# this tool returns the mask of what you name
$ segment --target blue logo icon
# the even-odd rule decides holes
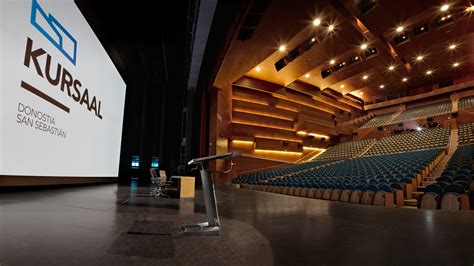
[[[73,36],[60,24],[52,14],[48,14],[44,11],[36,0],[32,0],[31,24],[43,34],[56,48],[64,54],[64,56],[76,66],[77,46],[77,42]],[[39,14],[41,16],[36,16]]]

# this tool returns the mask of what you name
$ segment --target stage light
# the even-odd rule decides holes
[[[334,31],[335,27],[334,25],[329,25],[328,28],[329,33],[330,32]]]
[[[408,78],[407,79],[406,77],[402,79],[403,82],[407,82]]]
[[[449,47],[450,50],[454,50],[457,46],[455,44],[451,44]]]
[[[333,59],[331,60],[330,61],[331,66],[332,65],[335,64],[336,61]]]
[[[420,61],[424,59],[424,56],[420,55],[415,58],[417,59],[415,60]]]
[[[362,78],[363,80],[367,80],[368,79],[368,75],[364,75]]]
[[[363,44],[359,47],[363,50],[364,50],[369,46],[367,44]]]
[[[388,67],[389,72],[390,71],[393,71],[395,68],[396,67],[392,65]]]
[[[446,4],[442,6],[441,6],[440,10],[443,11],[443,12],[448,10],[450,6]]]
[[[259,66],[257,66],[255,70],[258,72],[260,72],[262,68]]]
[[[381,85],[378,87],[382,89],[386,86],[382,84],[383,85]]]
[[[282,52],[284,52],[286,50],[286,46],[284,45],[280,45],[279,47],[279,51]]]
[[[342,84],[339,86],[341,89],[345,87],[345,86],[346,85]]]
[[[398,32],[402,32],[404,29],[404,27],[400,26],[396,28],[397,33]]]
[[[426,75],[431,75],[432,74],[432,70],[428,70],[426,73]]]
[[[454,62],[456,63],[453,63],[453,67],[458,67],[460,64],[458,62]]]

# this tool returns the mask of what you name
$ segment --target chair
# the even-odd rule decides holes
[[[165,171],[161,170],[159,171],[160,175],[159,177],[156,173],[156,168],[150,168],[151,180],[151,182],[154,186],[153,190],[149,193],[156,197],[163,196],[167,196],[166,191],[169,185],[170,185],[167,181],[167,179]]]

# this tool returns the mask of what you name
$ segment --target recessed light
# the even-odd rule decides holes
[[[309,75],[311,74],[307,73],[305,75],[306,78],[309,78],[311,76]]]
[[[369,79],[368,78],[367,74],[366,76],[365,74],[362,78],[365,80]]]
[[[466,11],[469,12],[473,12],[474,10],[474,6],[470,6],[466,8]]]
[[[451,44],[449,47],[450,50],[454,50],[457,46],[455,44]]]
[[[313,25],[315,26],[319,26],[321,23],[321,19],[319,18],[317,18],[313,20]]]
[[[458,62],[454,62],[456,63],[453,63],[453,67],[458,67],[460,64]]]
[[[361,92],[358,94],[362,95],[365,93]]]
[[[404,27],[400,26],[396,28],[397,33],[398,32],[402,32],[404,29]]]
[[[426,75],[431,75],[432,74],[432,70],[428,70],[426,73]]]
[[[342,84],[341,83],[340,88],[344,88],[345,86],[346,85]]]
[[[395,69],[395,66],[392,65],[388,67],[389,68],[387,69],[391,71]]]
[[[381,85],[378,87],[382,89],[386,86],[382,84],[383,85]]]
[[[313,37],[311,40],[311,42],[315,42],[317,40]]]
[[[419,61],[423,60],[424,56],[420,56],[422,55],[416,57],[417,62],[418,61]]]
[[[405,78],[402,79],[403,82],[405,82],[409,79],[405,77]]]
[[[258,72],[262,71],[261,70],[261,67],[259,66],[257,66],[255,70]]]
[[[286,50],[286,46],[284,45],[280,45],[279,47],[279,51],[282,52],[284,52]]]
[[[335,64],[335,60],[333,59],[331,60],[330,61],[331,66],[332,65]]]
[[[363,50],[364,50],[368,47],[367,44],[363,44],[359,47]]]
[[[440,10],[443,11],[447,11],[449,9],[449,5],[445,4],[446,5],[441,6]]]
[[[331,24],[331,25],[328,26],[328,31],[330,32],[334,31],[335,27],[335,26]]]

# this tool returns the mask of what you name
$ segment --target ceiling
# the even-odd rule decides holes
[[[330,88],[343,94],[351,94],[367,101],[405,93],[409,90],[467,76],[473,72],[474,53],[473,49],[474,33],[474,11],[466,12],[470,5],[468,1],[443,1],[417,0],[377,1],[327,0],[313,1],[295,0],[291,1],[273,0],[261,14],[251,39],[241,41],[236,34],[228,49],[214,84],[217,88],[225,88],[243,76],[248,76],[284,86],[289,86],[296,81],[310,84],[321,89]],[[339,63],[345,63],[344,67],[323,79],[321,72]],[[393,38],[404,33],[409,41],[397,45]],[[429,30],[415,36],[414,29],[423,26],[426,22]],[[286,65],[277,72],[275,63],[286,56]],[[364,2],[369,3],[377,2],[373,8],[366,12],[361,11]],[[440,26],[436,26],[435,19],[441,19],[453,22]],[[368,57],[364,54],[370,48],[376,48],[377,54]],[[350,65],[349,59],[356,56],[361,60]],[[312,24],[316,18],[320,19],[320,25]],[[442,5],[447,5],[448,9],[441,11]],[[361,44],[367,44],[366,50],[361,48]],[[284,51],[279,50],[282,45],[286,47]],[[389,71],[389,66],[394,66],[393,70]],[[296,48],[298,52],[291,52]]]

